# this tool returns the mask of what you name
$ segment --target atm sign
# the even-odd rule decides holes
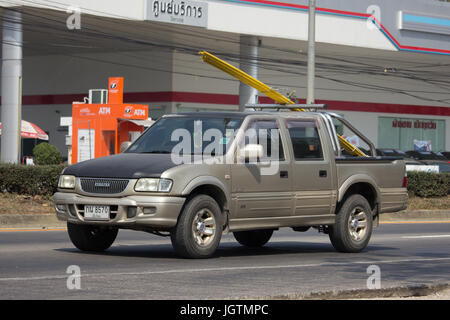
[[[133,117],[145,117],[147,113],[147,110],[139,107],[131,106],[125,106],[124,111],[124,117],[132,118]]]

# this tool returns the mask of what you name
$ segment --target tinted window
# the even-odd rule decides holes
[[[231,143],[234,137],[233,132],[238,129],[242,121],[242,118],[203,117],[193,116],[179,116],[162,118],[155,123],[143,134],[127,149],[126,153],[172,153],[175,146],[179,144],[182,138],[178,137],[173,139],[172,135],[178,129],[182,129],[188,139],[187,143],[191,150],[184,150],[189,154],[202,154],[210,143],[216,141],[206,141],[207,133],[212,129],[221,136],[218,144],[223,147],[222,154],[225,154],[227,148]]]
[[[295,160],[316,159],[318,160],[323,159],[323,155],[321,143],[316,122],[313,120],[287,120],[287,126],[292,143],[293,147]]]
[[[245,140],[245,144],[254,143],[262,145],[264,150],[264,155],[260,160],[278,160],[282,161],[285,160],[284,153],[279,126],[275,120],[257,120],[250,123],[247,129]],[[273,153],[277,150],[272,150],[274,146],[278,146],[278,156]]]

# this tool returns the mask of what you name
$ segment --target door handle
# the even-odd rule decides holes
[[[327,171],[325,170],[320,170],[319,173],[319,177],[327,177]]]
[[[280,178],[288,178],[288,171],[280,171]]]

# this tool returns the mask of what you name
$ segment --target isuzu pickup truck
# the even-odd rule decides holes
[[[407,204],[405,164],[401,158],[376,156],[374,145],[339,115],[323,112],[253,112],[203,112],[167,115],[158,120],[122,153],[81,162],[66,168],[61,175],[54,199],[57,218],[67,222],[69,238],[77,248],[84,251],[100,251],[108,249],[114,242],[119,229],[132,229],[170,237],[175,250],[180,256],[190,258],[205,258],[213,255],[224,233],[232,232],[236,240],[244,246],[259,247],[267,243],[275,231],[285,226],[302,233],[312,227],[328,235],[334,248],[341,252],[358,252],[366,248],[381,213],[401,211]],[[350,156],[340,147],[336,131],[336,121],[340,121],[368,145],[367,157]]]

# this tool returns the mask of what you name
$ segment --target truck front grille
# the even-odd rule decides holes
[[[130,180],[124,179],[118,179],[96,178],[80,178],[80,184],[81,188],[84,192],[98,194],[115,194],[123,192],[126,188]]]

